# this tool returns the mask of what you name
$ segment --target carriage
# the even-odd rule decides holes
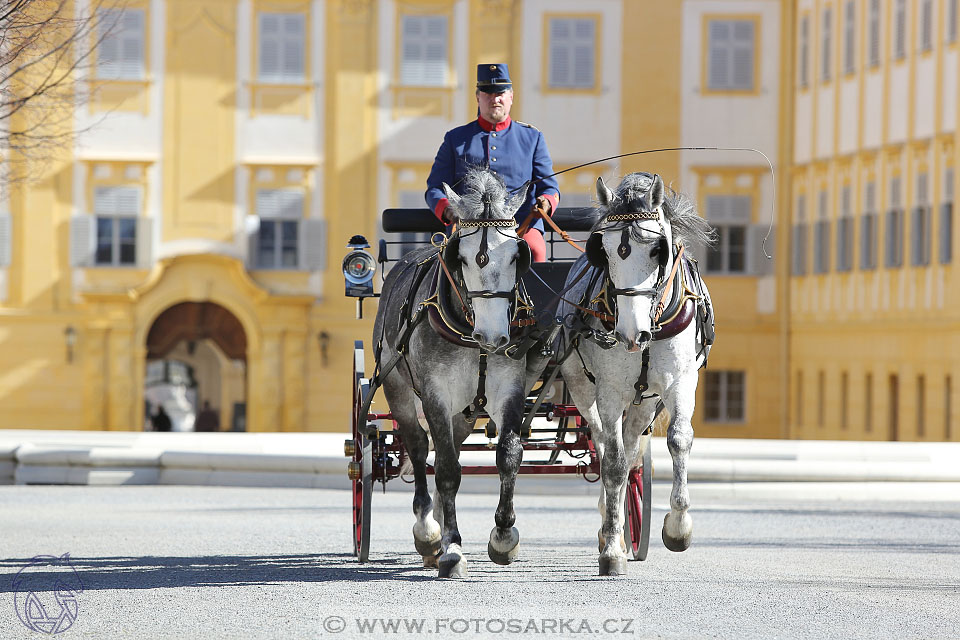
[[[353,498],[353,550],[361,563],[369,558],[373,486],[379,483],[384,489],[388,481],[399,478],[407,456],[401,435],[389,411],[369,412],[370,397],[376,392],[365,372],[364,340],[354,342],[352,431],[344,446]],[[574,475],[593,483],[599,479],[600,467],[596,450],[586,423],[570,400],[556,362],[551,360],[542,378],[527,399],[524,412],[523,451],[541,454],[536,459],[523,462],[518,473],[537,475]],[[645,560],[648,552],[651,522],[651,488],[653,471],[650,448],[646,448],[641,469],[630,472],[625,505],[624,537],[634,560]],[[410,235],[429,236],[444,232],[444,227],[429,209],[390,208],[381,213],[384,233],[401,235],[401,239],[379,241],[377,262],[383,267],[397,260],[399,251],[411,247]],[[554,231],[547,231],[548,261],[533,264],[522,282],[536,306],[547,305],[562,287],[574,258],[561,256],[566,243]],[[373,257],[364,250],[367,241],[355,235],[347,246],[351,249],[344,261],[344,272],[348,278],[347,295],[357,299],[357,316],[362,316],[363,299],[378,297],[370,287],[357,286],[375,271]],[[561,207],[551,217],[558,227],[569,234],[589,233],[593,221],[582,208]],[[460,450],[467,452],[491,452],[494,435],[484,423],[487,416],[481,412],[470,440]],[[490,463],[463,465],[462,473],[468,475],[496,475],[498,471],[492,457]],[[428,465],[428,473],[434,473],[433,465]]]
[[[469,168],[458,192],[443,184],[457,228],[449,238],[429,210],[385,210],[382,225],[387,233],[435,233],[430,245],[390,260],[390,242],[383,240],[375,262],[363,237],[353,236],[343,266],[347,295],[357,298],[358,317],[365,298],[380,297],[372,344],[376,365],[371,375],[365,374],[363,341],[354,344],[352,437],[344,443],[353,490],[354,548],[361,562],[369,558],[372,488],[413,470],[414,543],[426,566],[436,566],[442,579],[468,575],[456,518],[456,496],[462,474],[499,474],[500,498],[487,550],[494,563],[508,565],[517,558],[520,540],[512,499],[518,474],[575,474],[600,484],[599,574],[624,576],[628,559],[646,559],[649,544],[651,485],[650,436],[655,419],[667,409],[667,445],[673,459],[673,486],[661,536],[672,552],[689,548],[692,532],[686,476],[698,369],[704,367],[713,341],[712,305],[694,260],[683,253],[687,245],[709,242],[715,237],[690,200],[666,187],[659,175],[630,173],[613,192],[598,178],[596,209],[559,209],[548,222],[558,234],[584,254],[571,263],[555,253],[560,241],[548,233],[549,259],[533,265],[531,251],[513,216],[526,199],[526,189],[509,191],[494,171]],[[460,465],[461,452],[495,451],[495,464]],[[391,266],[378,295],[372,290],[376,263]],[[382,386],[390,410],[371,413],[373,397]],[[590,232],[582,249],[566,232]],[[427,475],[435,475],[436,501],[430,498]],[[538,453],[537,460],[524,460],[525,453]]]

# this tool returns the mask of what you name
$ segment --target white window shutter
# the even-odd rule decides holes
[[[302,190],[292,189],[257,189],[255,205],[257,215],[263,218],[304,218],[304,194]]]
[[[754,89],[754,23],[749,21],[738,21],[733,23],[732,85],[733,89],[748,90]]]
[[[773,275],[775,254],[774,247],[776,235],[776,227],[771,228],[767,225],[757,224],[748,226],[747,241],[747,273],[759,276]],[[767,259],[764,250],[770,255],[772,259]],[[769,229],[769,236],[764,244],[764,239],[767,235]]]
[[[120,57],[120,71],[121,77],[129,79],[143,79],[144,73],[145,10],[139,9],[128,9],[123,12],[122,25],[122,33]]]
[[[71,217],[70,228],[70,251],[71,265],[77,267],[93,265],[94,252],[95,216],[80,215]]]
[[[435,15],[421,16],[406,15],[402,17],[401,44],[400,82],[405,85],[442,86],[446,84],[446,74],[448,63],[448,17]]]
[[[306,39],[305,26],[305,15],[298,13],[283,15],[283,34],[282,39],[283,47],[282,70],[285,81],[298,82],[303,80],[305,75],[305,43]]]
[[[300,253],[301,269],[312,272],[325,270],[326,266],[327,241],[326,226],[326,221],[322,219],[311,218],[304,220],[299,226]]]
[[[152,219],[141,216],[137,218],[136,235],[136,254],[137,266],[144,269],[152,267],[152,239],[153,221]]]
[[[120,50],[120,40],[116,36],[116,32],[119,28],[120,11],[115,9],[105,9],[98,12],[98,18],[101,40],[96,49],[97,73],[99,77],[115,77],[118,72],[117,67],[121,57]]]
[[[0,214],[0,268],[5,268],[10,266],[12,255],[11,218],[10,214]]]
[[[275,81],[279,78],[281,61],[281,47],[280,18],[279,14],[261,13],[259,17],[259,71],[258,78],[262,80]]]
[[[710,88],[719,89],[727,89],[731,81],[729,72],[731,64],[729,57],[732,39],[731,28],[731,23],[724,21],[715,20],[710,23],[709,30],[709,63],[708,82]]]
[[[260,220],[259,216],[253,215],[247,215],[245,223],[245,230],[247,238],[247,269],[252,270],[256,269],[258,264],[258,249]]]

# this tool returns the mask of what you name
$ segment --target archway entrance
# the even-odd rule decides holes
[[[213,302],[184,302],[169,307],[156,318],[147,335],[147,354],[144,396],[145,408],[145,429],[156,423],[162,425],[165,421],[153,419],[162,407],[170,419],[172,431],[246,431],[246,397],[247,339],[241,323],[230,311]]]

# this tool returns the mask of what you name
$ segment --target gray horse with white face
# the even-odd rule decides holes
[[[648,430],[662,404],[670,418],[666,441],[673,460],[673,489],[661,536],[666,546],[675,552],[688,549],[692,533],[686,465],[693,438],[692,420],[699,369],[705,362],[713,336],[709,294],[692,266],[682,266],[678,252],[680,246],[709,245],[714,239],[714,231],[696,213],[690,200],[665,188],[660,176],[636,172],[625,177],[614,192],[599,179],[597,185],[599,219],[587,244],[587,253],[572,266],[567,280],[568,286],[585,270],[595,269],[572,286],[558,312],[567,320],[564,330],[566,344],[576,344],[579,356],[565,358],[561,370],[576,406],[589,423],[601,463],[602,491],[599,506],[602,516],[599,565],[601,575],[625,575],[628,566],[623,533],[625,494],[629,470],[639,465],[650,438]],[[665,319],[661,314],[668,302],[666,292],[682,286],[679,313],[686,307],[686,326]],[[584,313],[565,300],[597,301],[605,299],[607,307],[599,316]],[[670,273],[679,273],[688,279],[675,279],[669,287]],[[699,294],[690,293],[688,285],[701,289]]]
[[[520,437],[527,374],[525,359],[512,359],[504,353],[511,343],[511,321],[515,311],[517,282],[530,263],[530,249],[516,234],[515,212],[525,200],[525,190],[510,196],[501,180],[492,172],[471,169],[463,180],[460,196],[444,183],[443,187],[459,229],[446,243],[441,256],[430,246],[410,253],[395,265],[384,282],[373,337],[385,354],[397,353],[405,326],[403,318],[425,304],[444,309],[444,322],[467,329],[459,334],[459,344],[444,338],[444,331],[424,321],[416,324],[403,351],[405,360],[392,369],[383,381],[385,395],[402,436],[415,479],[413,541],[426,566],[438,565],[440,577],[463,577],[468,574],[457,523],[455,500],[461,479],[460,448],[472,428],[463,411],[483,396],[484,408],[500,430],[496,457],[501,480],[501,493],[487,552],[495,562],[506,565],[515,559],[520,546],[513,505],[514,486],[522,457]],[[428,435],[417,418],[420,402],[435,453],[436,505],[429,494],[426,476],[426,460],[430,446]],[[445,271],[424,273],[435,267],[445,267],[457,286],[450,285],[449,305],[438,305],[436,296],[447,284]],[[479,387],[481,360],[486,360],[482,393]]]

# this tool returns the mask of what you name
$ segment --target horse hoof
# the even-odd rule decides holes
[[[493,562],[500,565],[507,565],[516,560],[519,552],[519,545],[520,539],[518,530],[514,527],[504,530],[494,527],[491,531],[488,543],[488,555]]]
[[[454,553],[448,553],[441,556],[438,560],[438,578],[466,578],[468,574],[466,562],[462,555]]]
[[[436,555],[428,556],[423,556],[423,567],[429,569],[438,569],[438,562],[439,554]]]
[[[680,538],[673,538],[667,535],[666,531],[662,531],[662,539],[665,546],[669,550],[675,552],[682,552],[690,548],[692,535],[687,535]]]
[[[506,552],[503,552],[496,550],[492,543],[488,542],[488,554],[491,560],[496,564],[505,566],[513,563],[517,559],[519,552],[519,544]]]
[[[601,556],[599,560],[599,576],[610,576],[614,577],[627,575],[628,568],[627,557],[605,557]]]
[[[440,554],[441,550],[441,538],[438,536],[435,540],[429,541],[424,541],[415,537],[414,539],[415,547],[418,553],[426,558],[429,557],[434,557]]]
[[[682,517],[678,520],[670,518],[671,513],[667,513],[664,519],[664,524],[662,530],[662,539],[665,546],[668,550],[676,552],[683,552],[689,548],[692,540],[692,521],[688,514],[684,513]],[[672,526],[678,523],[679,521],[679,526]]]

